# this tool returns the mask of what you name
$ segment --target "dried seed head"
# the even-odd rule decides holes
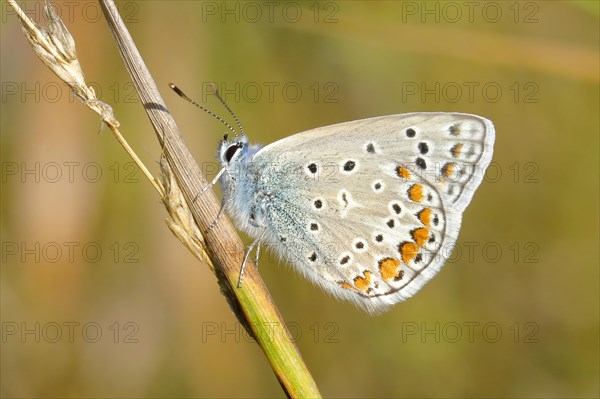
[[[61,80],[65,82],[82,102],[102,116],[104,120],[116,126],[120,125],[114,116],[110,106],[98,100],[93,89],[86,84],[84,75],[77,57],[74,39],[52,5],[46,1],[44,12],[48,22],[48,28],[42,27],[29,19],[13,1],[9,1],[15,10],[22,24],[23,29],[35,53]]]

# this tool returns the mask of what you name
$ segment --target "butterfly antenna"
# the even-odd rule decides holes
[[[173,83],[169,83],[169,87],[177,94],[182,98],[210,115],[218,120],[222,123],[237,137],[238,135],[237,131],[228,123],[220,117],[208,109],[200,105],[190,98],[180,89]],[[240,128],[241,130],[241,125]]]
[[[238,126],[243,136],[245,133],[242,126],[240,122],[236,116],[230,108],[225,102],[220,95],[218,91],[217,85],[215,83],[211,83],[211,88],[213,92],[216,97],[222,104],[227,110],[233,118]]]

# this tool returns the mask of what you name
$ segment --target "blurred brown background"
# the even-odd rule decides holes
[[[260,270],[324,396],[331,397],[597,397],[599,393],[599,189],[599,7],[596,1],[476,2],[306,2],[302,3],[157,1],[119,3],[120,11],[194,154],[210,176],[215,174],[215,150],[225,127],[175,96],[166,85],[172,81],[220,115],[228,116],[206,87],[214,80],[253,141],[265,144],[309,128],[370,116],[419,111],[459,111],[484,115],[494,121],[497,133],[493,166],[465,214],[457,252],[440,273],[418,295],[379,317],[370,317],[348,304],[332,299],[264,252]],[[32,52],[8,3],[2,2],[1,48],[2,98],[1,123],[2,188],[1,199],[1,397],[283,397],[282,390],[258,347],[250,341],[232,315],[207,267],[195,261],[164,225],[166,214],[156,194],[106,129],[99,134],[99,118],[80,104]],[[128,140],[155,174],[160,151],[96,2],[70,2],[56,5],[75,38],[82,67],[102,100],[112,105]],[[24,2],[28,16],[42,22],[41,2]]]

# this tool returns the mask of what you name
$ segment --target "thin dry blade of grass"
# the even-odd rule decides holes
[[[230,248],[243,248],[242,242],[228,219],[224,217],[212,228],[208,228],[217,215],[220,205],[213,193],[208,191],[200,197],[195,196],[207,183],[183,141],[175,123],[164,103],[151,76],[123,22],[113,1],[103,0],[100,4],[119,49],[163,150],[161,162],[162,179],[157,179],[151,174],[118,130],[119,123],[109,105],[98,100],[93,89],[87,85],[75,49],[75,41],[50,4],[46,3],[45,10],[48,21],[48,28],[41,27],[27,17],[13,0],[7,2],[14,8],[23,26],[24,31],[35,53],[56,75],[68,85],[82,102],[101,116],[103,123],[108,126],[120,143],[139,166],[161,197],[170,215],[167,220],[169,228],[195,256],[206,261],[216,276],[220,288],[237,317],[255,338],[266,356],[287,395],[291,397],[320,397],[317,387],[301,357],[285,324],[255,268],[251,264],[247,267],[244,283],[241,288],[236,288],[240,267],[240,253]]]

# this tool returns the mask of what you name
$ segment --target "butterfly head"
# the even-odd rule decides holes
[[[218,158],[222,168],[220,174],[219,182],[225,198],[231,197],[237,190],[240,185],[247,185],[249,176],[248,169],[254,156],[261,146],[255,145],[251,145],[245,135],[237,135],[229,141],[226,133],[220,144],[218,150]]]
[[[248,138],[244,135],[240,136],[236,136],[231,140],[228,139],[228,134],[226,133],[223,139],[220,143],[218,156],[222,168],[227,169],[231,168],[233,165],[238,163],[243,160],[245,153],[247,153],[248,145]]]

